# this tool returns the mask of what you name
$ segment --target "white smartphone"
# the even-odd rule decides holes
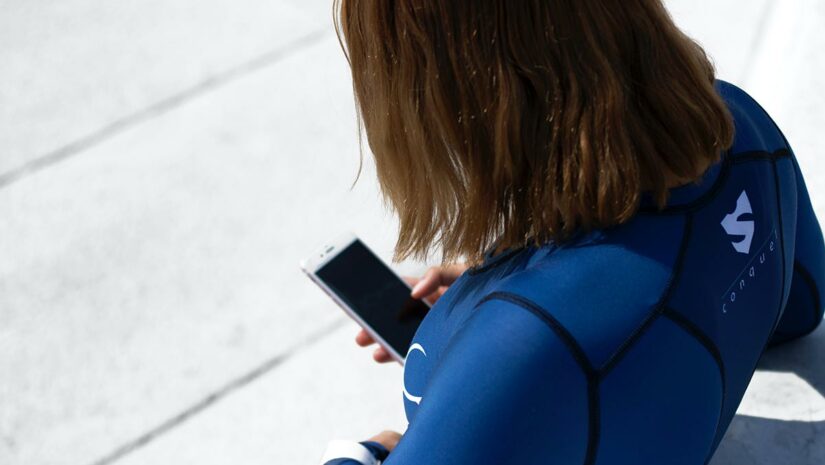
[[[417,329],[430,307],[424,300],[411,298],[411,287],[357,237],[350,232],[330,242],[306,259],[301,261],[300,266],[309,277],[320,287],[351,317],[369,333],[397,361],[403,365],[406,353]]]

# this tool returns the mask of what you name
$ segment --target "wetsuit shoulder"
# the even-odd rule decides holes
[[[580,354],[548,316],[517,303],[489,298],[475,305],[471,314],[452,336],[418,401],[420,405],[403,438],[387,460],[386,465],[440,464],[561,463],[579,464],[585,462],[595,444],[592,439],[596,430],[589,414],[592,382]]]
[[[610,362],[628,338],[658,311],[675,270],[688,224],[682,215],[652,217],[641,216],[622,226],[598,233],[598,239],[583,246],[564,247],[548,255],[529,262],[524,269],[501,280],[485,298],[509,301],[538,310],[554,318],[582,348],[591,367],[597,369]]]
[[[787,143],[783,135],[769,115],[755,99],[744,90],[737,86],[725,81],[717,80],[716,89],[727,105],[734,119],[735,131],[734,143],[729,152],[735,157],[740,154],[750,154],[756,152],[766,152],[771,153],[781,150],[787,149]]]

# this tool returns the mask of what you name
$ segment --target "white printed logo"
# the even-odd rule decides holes
[[[750,250],[752,241],[754,234],[754,221],[750,220],[746,221],[739,221],[740,215],[753,213],[750,201],[745,191],[743,190],[737,201],[736,208],[734,212],[725,216],[721,223],[721,225],[729,236],[745,236],[740,242],[732,242],[734,249],[738,252],[744,254],[748,254]]]
[[[420,405],[422,397],[413,395],[407,391],[406,385],[403,388],[403,394],[406,399],[416,404]],[[426,352],[420,344],[416,343],[411,345],[405,358],[405,359],[409,357],[412,352],[416,351],[420,351],[425,357],[427,356]]]

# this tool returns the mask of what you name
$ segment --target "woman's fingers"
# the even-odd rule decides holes
[[[376,362],[383,363],[390,362],[394,360],[387,350],[380,346],[374,350],[373,357]],[[356,336],[355,340],[358,345],[362,347],[366,347],[375,343],[375,340],[362,328]]]
[[[392,356],[382,347],[378,347],[373,353],[373,357],[376,362],[383,363],[387,363],[393,361]]]
[[[447,286],[440,286],[436,291],[428,295],[423,298],[430,306],[434,305],[439,298],[444,294],[449,287]]]
[[[410,286],[413,287],[420,281],[421,281],[421,278],[415,277],[405,276],[401,278]]]
[[[403,277],[404,281],[413,288],[413,292],[410,294],[414,298],[422,298],[431,305],[433,305],[437,299],[441,296],[446,289],[446,286],[443,286],[433,293],[427,294],[423,297],[419,297],[419,292],[416,292],[416,286],[425,279],[424,278],[408,277]]]
[[[439,287],[443,285],[442,278],[442,271],[440,267],[430,267],[425,273],[418,283],[415,284],[410,295],[414,298],[423,298],[429,296],[437,291]]]
[[[371,345],[375,342],[373,338],[362,328],[356,336],[355,341],[359,346],[364,347]]]
[[[431,297],[436,294],[439,296],[468,269],[468,264],[458,263],[442,267],[438,266],[430,267],[421,278],[405,276],[403,280],[412,287],[412,297],[417,298]]]
[[[448,288],[468,267],[462,264],[457,264],[444,267],[432,267],[420,278],[406,276],[402,278],[405,282],[413,288],[411,295],[414,298],[420,298],[424,299],[432,305],[444,294]],[[369,335],[366,330],[362,329],[357,334],[355,338],[356,344],[362,347],[370,346],[376,342],[373,337]],[[373,357],[376,362],[382,363],[386,363],[394,361],[389,352],[384,348],[380,346],[373,351]]]
[[[392,431],[384,431],[369,439],[369,441],[377,442],[386,448],[390,453],[396,447],[402,436],[402,435],[396,432]]]
[[[443,276],[444,274],[443,283],[444,285],[448,286],[458,279],[470,266],[462,262],[443,267]]]
[[[415,298],[425,298],[433,304],[446,290],[468,267],[466,264],[455,264],[443,267],[433,267],[429,268],[418,282],[414,285],[411,295]]]

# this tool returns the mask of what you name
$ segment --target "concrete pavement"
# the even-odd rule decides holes
[[[389,260],[396,223],[383,208],[367,153],[359,182],[350,190],[359,166],[352,99],[347,67],[331,27],[329,1],[140,1],[127,4],[84,0],[49,2],[0,2],[0,178],[0,342],[0,463],[13,465],[121,463],[224,463],[313,464],[328,438],[360,438],[382,428],[404,428],[398,367],[376,365],[350,342],[356,329],[298,270],[296,262],[333,232],[352,229]],[[816,0],[768,1],[668,1],[676,19],[714,55],[721,77],[746,87],[774,115],[795,148],[821,219],[825,217],[821,129],[825,121],[825,64],[818,54],[825,42],[818,26],[825,17],[825,6]],[[822,430],[825,419],[825,385],[816,356],[825,350],[825,332],[766,357],[713,465],[794,463],[815,464],[825,460]],[[401,272],[422,271],[426,263],[398,263]]]

